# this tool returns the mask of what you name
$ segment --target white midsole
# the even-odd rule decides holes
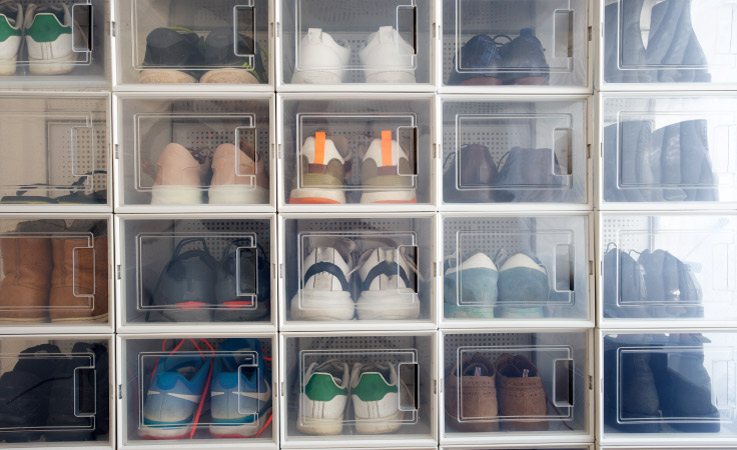
[[[366,418],[355,417],[355,424],[356,432],[362,434],[380,434],[393,432],[401,428],[404,415],[404,411],[399,410],[390,416],[385,417],[368,419]]]
[[[191,423],[180,427],[165,427],[163,426],[159,427],[142,425],[139,431],[139,436],[144,437],[148,436],[160,438],[170,438],[182,436],[190,432],[192,428]]]
[[[17,69],[16,65],[17,61],[17,55],[12,56],[14,57],[8,59],[0,60],[0,76],[11,75],[15,74]]]
[[[38,75],[44,75],[61,74],[70,72],[76,67],[77,53],[73,52],[61,57],[52,59],[37,59],[29,56],[29,67],[30,73]]]
[[[299,189],[293,189],[290,194],[290,198],[321,198],[335,201],[339,203],[346,203],[345,193],[341,190],[337,189],[319,188],[303,188]]]
[[[237,424],[229,425],[231,424],[221,424],[217,425],[211,424],[209,428],[211,435],[240,435],[244,437],[249,437],[254,435],[259,432],[271,415],[271,409],[269,409],[263,413],[265,414],[260,415],[257,420],[251,423]]]
[[[419,317],[420,313],[420,302],[417,294],[410,289],[406,288],[402,289],[375,291],[362,291],[356,305],[357,314],[359,320],[367,320],[390,319],[398,320],[407,319],[415,319]]]
[[[259,186],[254,187],[251,185],[215,185],[209,187],[208,192],[209,204],[265,204],[269,202],[269,191]]]
[[[415,83],[416,79],[413,73],[405,71],[386,71],[382,72],[378,72],[366,75],[366,83],[387,83],[394,84]]]
[[[364,191],[361,197],[361,203],[373,203],[390,201],[391,202],[410,202],[416,198],[416,193],[415,189],[408,189],[404,190],[378,191]]]
[[[156,185],[152,189],[152,197],[151,204],[170,205],[199,204],[202,203],[202,188],[197,186]]]
[[[291,83],[296,84],[338,84],[342,83],[342,76],[332,71],[324,70],[297,70],[293,75]]]
[[[333,435],[338,434],[342,431],[343,425],[343,414],[338,417],[333,419],[322,419],[300,416],[297,421],[297,430],[304,433],[322,435]]]
[[[291,300],[291,311],[293,319],[298,320],[351,320],[354,315],[355,306],[349,292],[343,291],[317,291],[300,289]]]

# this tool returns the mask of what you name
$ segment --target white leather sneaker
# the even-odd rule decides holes
[[[16,63],[22,35],[21,27],[23,23],[23,9],[20,3],[12,1],[0,1],[0,75],[13,75],[16,71]]]
[[[350,58],[351,50],[347,44],[334,40],[331,35],[318,28],[310,28],[300,42],[297,54],[295,70],[291,82],[295,84],[338,84],[343,82],[345,68]]]
[[[393,27],[389,26],[380,27],[378,31],[370,35],[366,41],[366,45],[359,52],[360,59],[366,71],[365,74],[367,83],[415,83],[415,53],[413,47],[405,41]]]
[[[30,4],[27,8],[25,16],[25,35],[29,61],[29,69],[32,74],[45,75],[69,73],[75,68],[79,53],[73,51],[73,30],[72,15],[67,5],[42,5]]]

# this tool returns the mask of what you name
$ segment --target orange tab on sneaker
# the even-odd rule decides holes
[[[392,155],[392,136],[391,131],[387,130],[382,130],[381,135],[382,166],[393,166]]]
[[[315,132],[315,159],[314,164],[325,165],[325,154],[326,136],[326,132]]]

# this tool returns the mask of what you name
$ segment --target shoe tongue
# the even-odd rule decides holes
[[[476,377],[489,376],[489,372],[487,368],[483,365],[479,363],[472,363],[467,366],[463,374],[465,376],[472,376]]]

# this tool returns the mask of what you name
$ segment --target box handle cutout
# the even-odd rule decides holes
[[[399,393],[398,391],[399,411],[418,411],[419,407],[419,364],[415,362],[410,363],[399,363],[398,366]],[[403,389],[408,391],[409,395],[402,395]]]
[[[555,279],[555,290],[558,292],[572,292],[575,290],[574,281],[575,266],[574,265],[575,249],[573,245],[567,244],[555,245],[555,269],[554,273]]]
[[[256,308],[256,295],[258,291],[258,281],[257,252],[254,247],[237,247],[235,250],[235,278],[237,297],[250,297],[249,304],[241,307],[251,309]],[[244,273],[246,266],[241,262],[246,258],[252,260],[253,271],[248,273]],[[253,292],[243,291],[243,285],[248,283],[250,276],[253,282],[249,284],[253,287]]]
[[[96,372],[94,367],[76,367],[73,374],[74,392],[74,417],[94,417],[96,413]]]
[[[255,8],[252,1],[247,4],[234,6],[233,11],[234,55],[242,57],[246,57],[249,59],[248,63],[253,69],[254,63],[255,47],[258,45],[255,38]],[[244,36],[251,41],[253,48],[248,48],[246,44],[240,42],[238,38],[239,34]]]
[[[95,255],[94,248],[90,246],[88,247],[76,247],[72,249],[73,277],[73,295],[76,297],[90,297],[88,309],[92,309],[93,306],[91,298],[95,292]],[[82,286],[81,282],[83,275],[89,277],[90,283],[86,286]]]
[[[91,4],[87,3],[78,3],[72,5],[71,14],[72,12],[72,50],[75,52],[91,52],[93,47],[92,37],[93,23],[93,8]]]
[[[556,128],[554,131],[554,153],[558,163],[557,165],[553,163],[553,169],[551,172],[559,176],[572,174],[572,154],[571,150],[572,146],[572,141],[571,130],[568,128]]]
[[[556,58],[573,58],[573,10],[554,10],[554,40],[553,44],[554,48],[554,54]]]
[[[418,172],[417,164],[418,158],[418,143],[419,135],[417,127],[403,126],[397,127],[397,141],[400,146],[408,152],[410,173],[404,173],[398,166],[397,170],[399,175],[406,176],[415,176]]]
[[[244,379],[252,379],[261,380],[260,368],[258,366],[258,359],[254,354],[246,353],[239,353],[236,355],[244,361],[237,367],[238,381],[238,402],[237,409],[239,414],[253,415],[257,415],[262,405],[271,399],[271,387],[265,382],[267,391],[263,392],[260,391],[261,386],[258,387],[259,391],[255,393],[245,389],[245,386],[242,385]],[[246,408],[246,404],[249,403],[248,399],[256,399],[256,406],[255,410]],[[252,376],[247,376],[246,372],[254,371],[256,371],[255,378]]]
[[[396,15],[397,23],[396,30],[401,37],[413,47],[413,55],[417,55],[417,41],[418,37],[417,26],[417,7],[413,5],[398,5]]]
[[[72,162],[71,167],[72,176],[80,178],[85,177],[89,177],[91,172],[96,168],[95,153],[95,144],[94,131],[91,126],[73,126],[70,130],[71,137],[70,150]],[[82,148],[87,148],[88,150],[84,157],[89,158],[89,162],[83,162],[80,153]],[[81,137],[79,130],[83,130]]]
[[[572,407],[574,404],[574,361],[571,359],[557,359],[554,361],[553,400],[556,407]]]

